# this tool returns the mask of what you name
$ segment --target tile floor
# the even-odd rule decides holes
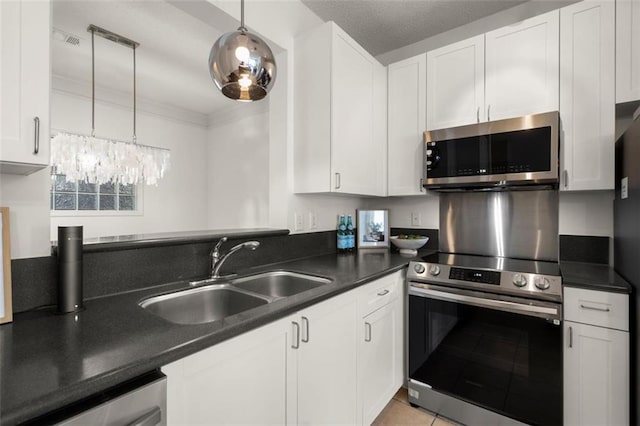
[[[401,388],[372,424],[374,426],[411,425],[436,426],[458,426],[458,424],[444,418],[440,417],[435,414],[420,408],[411,407],[407,399],[407,388]]]

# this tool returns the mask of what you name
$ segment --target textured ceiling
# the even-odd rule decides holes
[[[452,29],[525,2],[527,0],[303,0],[301,1],[324,21],[334,21],[370,53],[376,56]]]

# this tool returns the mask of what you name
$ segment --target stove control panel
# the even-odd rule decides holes
[[[450,267],[449,279],[461,281],[466,281],[494,285],[500,285],[501,277],[500,272],[483,270],[479,270],[463,268]]]
[[[562,301],[562,278],[559,276],[530,273],[459,267],[451,265],[411,261],[407,276],[407,280],[411,282],[444,285],[455,287],[465,288],[524,297],[531,297],[545,300]]]

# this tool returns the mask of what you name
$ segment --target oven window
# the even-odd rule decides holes
[[[435,390],[530,424],[547,425],[562,425],[562,336],[561,327],[543,319],[421,297],[411,295],[409,299],[409,377],[430,386]]]

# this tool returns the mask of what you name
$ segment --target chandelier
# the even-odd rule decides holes
[[[87,29],[91,34],[92,60],[92,126],[91,135],[60,131],[51,140],[51,165],[56,174],[65,175],[67,181],[82,180],[86,182],[101,184],[115,182],[125,185],[143,183],[150,185],[156,185],[170,167],[170,151],[167,149],[138,144],[136,133],[136,49],[139,43],[117,34],[91,24]],[[133,55],[133,134],[131,142],[95,137],[95,55],[94,38],[95,34],[99,36],[132,49]]]

